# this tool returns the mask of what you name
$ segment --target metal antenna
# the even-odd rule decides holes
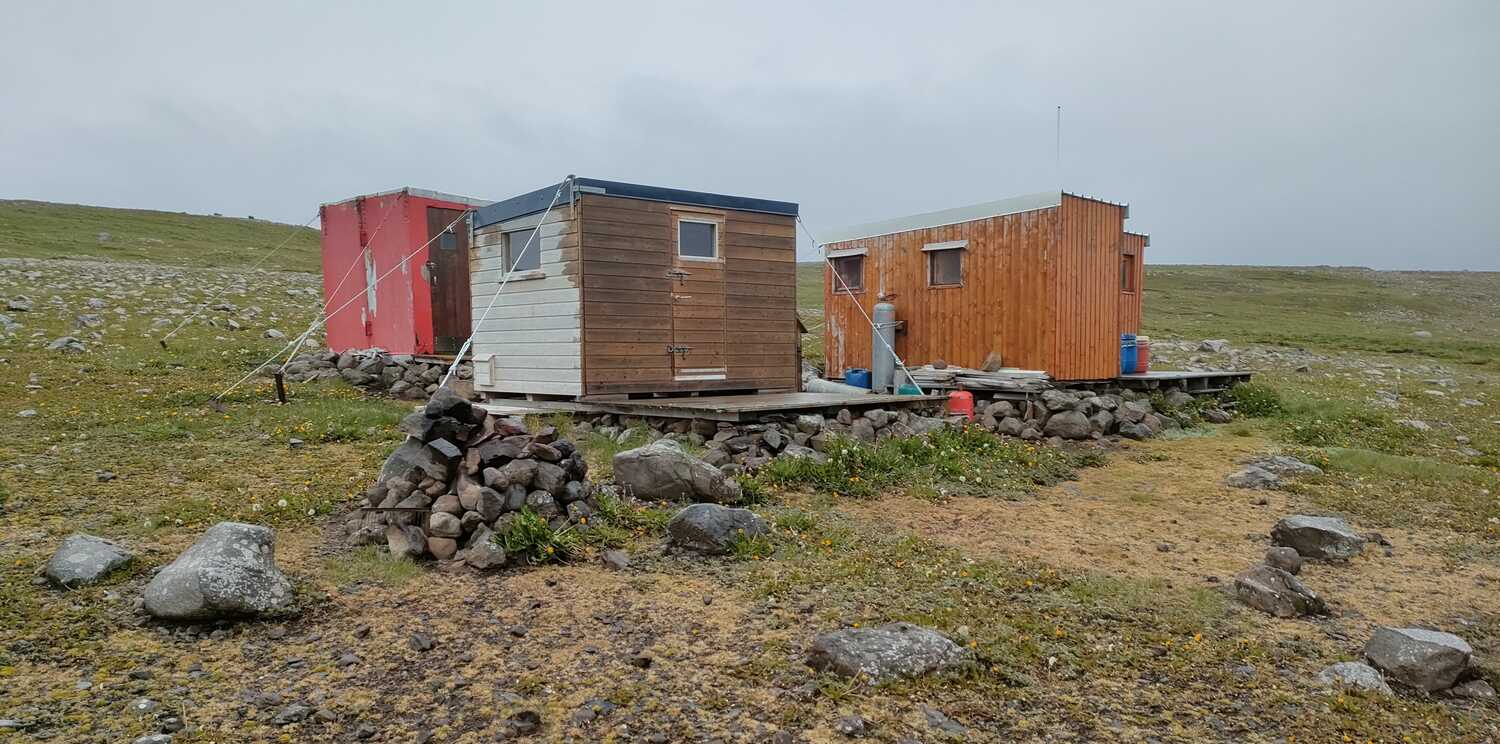
[[[1060,165],[1060,146],[1061,116],[1062,108],[1059,104],[1056,108],[1055,150],[1055,172],[1060,189],[1062,185],[1062,177]]]

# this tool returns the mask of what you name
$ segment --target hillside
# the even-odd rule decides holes
[[[290,241],[262,265],[262,269],[313,272],[319,270],[319,230],[260,220],[144,210],[121,209],[30,201],[0,201],[0,257],[51,258],[82,258],[155,263],[167,265],[227,268],[249,267],[291,237]]]
[[[1417,355],[1445,361],[1492,365],[1500,363],[1500,313],[1495,312],[1496,297],[1500,297],[1500,272],[1380,272],[1359,268],[1148,265],[1145,286],[1145,334],[1159,338],[1229,338],[1238,343],[1278,344],[1322,352],[1368,352]],[[799,264],[798,299],[810,333],[803,346],[809,359],[822,359],[822,263]],[[1433,334],[1429,338],[1414,337],[1416,330]]]

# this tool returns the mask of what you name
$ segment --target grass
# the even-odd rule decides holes
[[[365,546],[326,561],[325,574],[331,581],[340,586],[355,583],[370,583],[390,587],[398,587],[423,574],[423,568],[409,559],[392,557],[390,553],[371,546]]]
[[[497,542],[509,556],[518,557],[532,565],[554,562],[566,562],[578,554],[583,544],[580,534],[571,525],[560,529],[553,529],[546,520],[529,507],[525,507],[496,537]]]
[[[1098,463],[1097,457],[996,436],[977,427],[938,430],[922,438],[888,439],[872,444],[844,438],[833,444],[824,463],[807,458],[776,458],[751,479],[750,493],[760,495],[763,491],[805,486],[824,493],[866,499],[890,490],[939,496],[986,495],[1016,496],[1031,492],[1037,485],[1049,485],[1070,478],[1078,467]]]
[[[254,219],[84,206],[25,201],[0,201],[0,255],[29,258],[69,257],[231,269],[252,266],[285,241],[285,245],[260,266],[267,271],[319,271],[319,230]],[[108,233],[108,240],[100,240],[100,233]]]

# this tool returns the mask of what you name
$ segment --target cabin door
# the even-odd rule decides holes
[[[467,225],[461,220],[454,224],[462,212],[458,210],[429,207],[427,211],[428,260],[424,271],[430,287],[434,354],[455,354],[471,332],[471,318],[468,237]]]
[[[669,275],[671,280],[672,342],[667,351],[671,357],[674,382],[684,383],[709,382],[727,379],[726,355],[727,337],[725,261],[722,252],[723,215],[678,212],[674,210]]]

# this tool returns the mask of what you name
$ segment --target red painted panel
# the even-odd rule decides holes
[[[470,208],[464,204],[401,193],[359,197],[323,207],[322,252],[325,303],[330,313],[327,326],[328,345],[335,351],[375,347],[399,354],[430,354],[433,350],[431,291],[423,270],[428,257],[425,246],[428,241],[426,211],[429,206],[461,210]]]

